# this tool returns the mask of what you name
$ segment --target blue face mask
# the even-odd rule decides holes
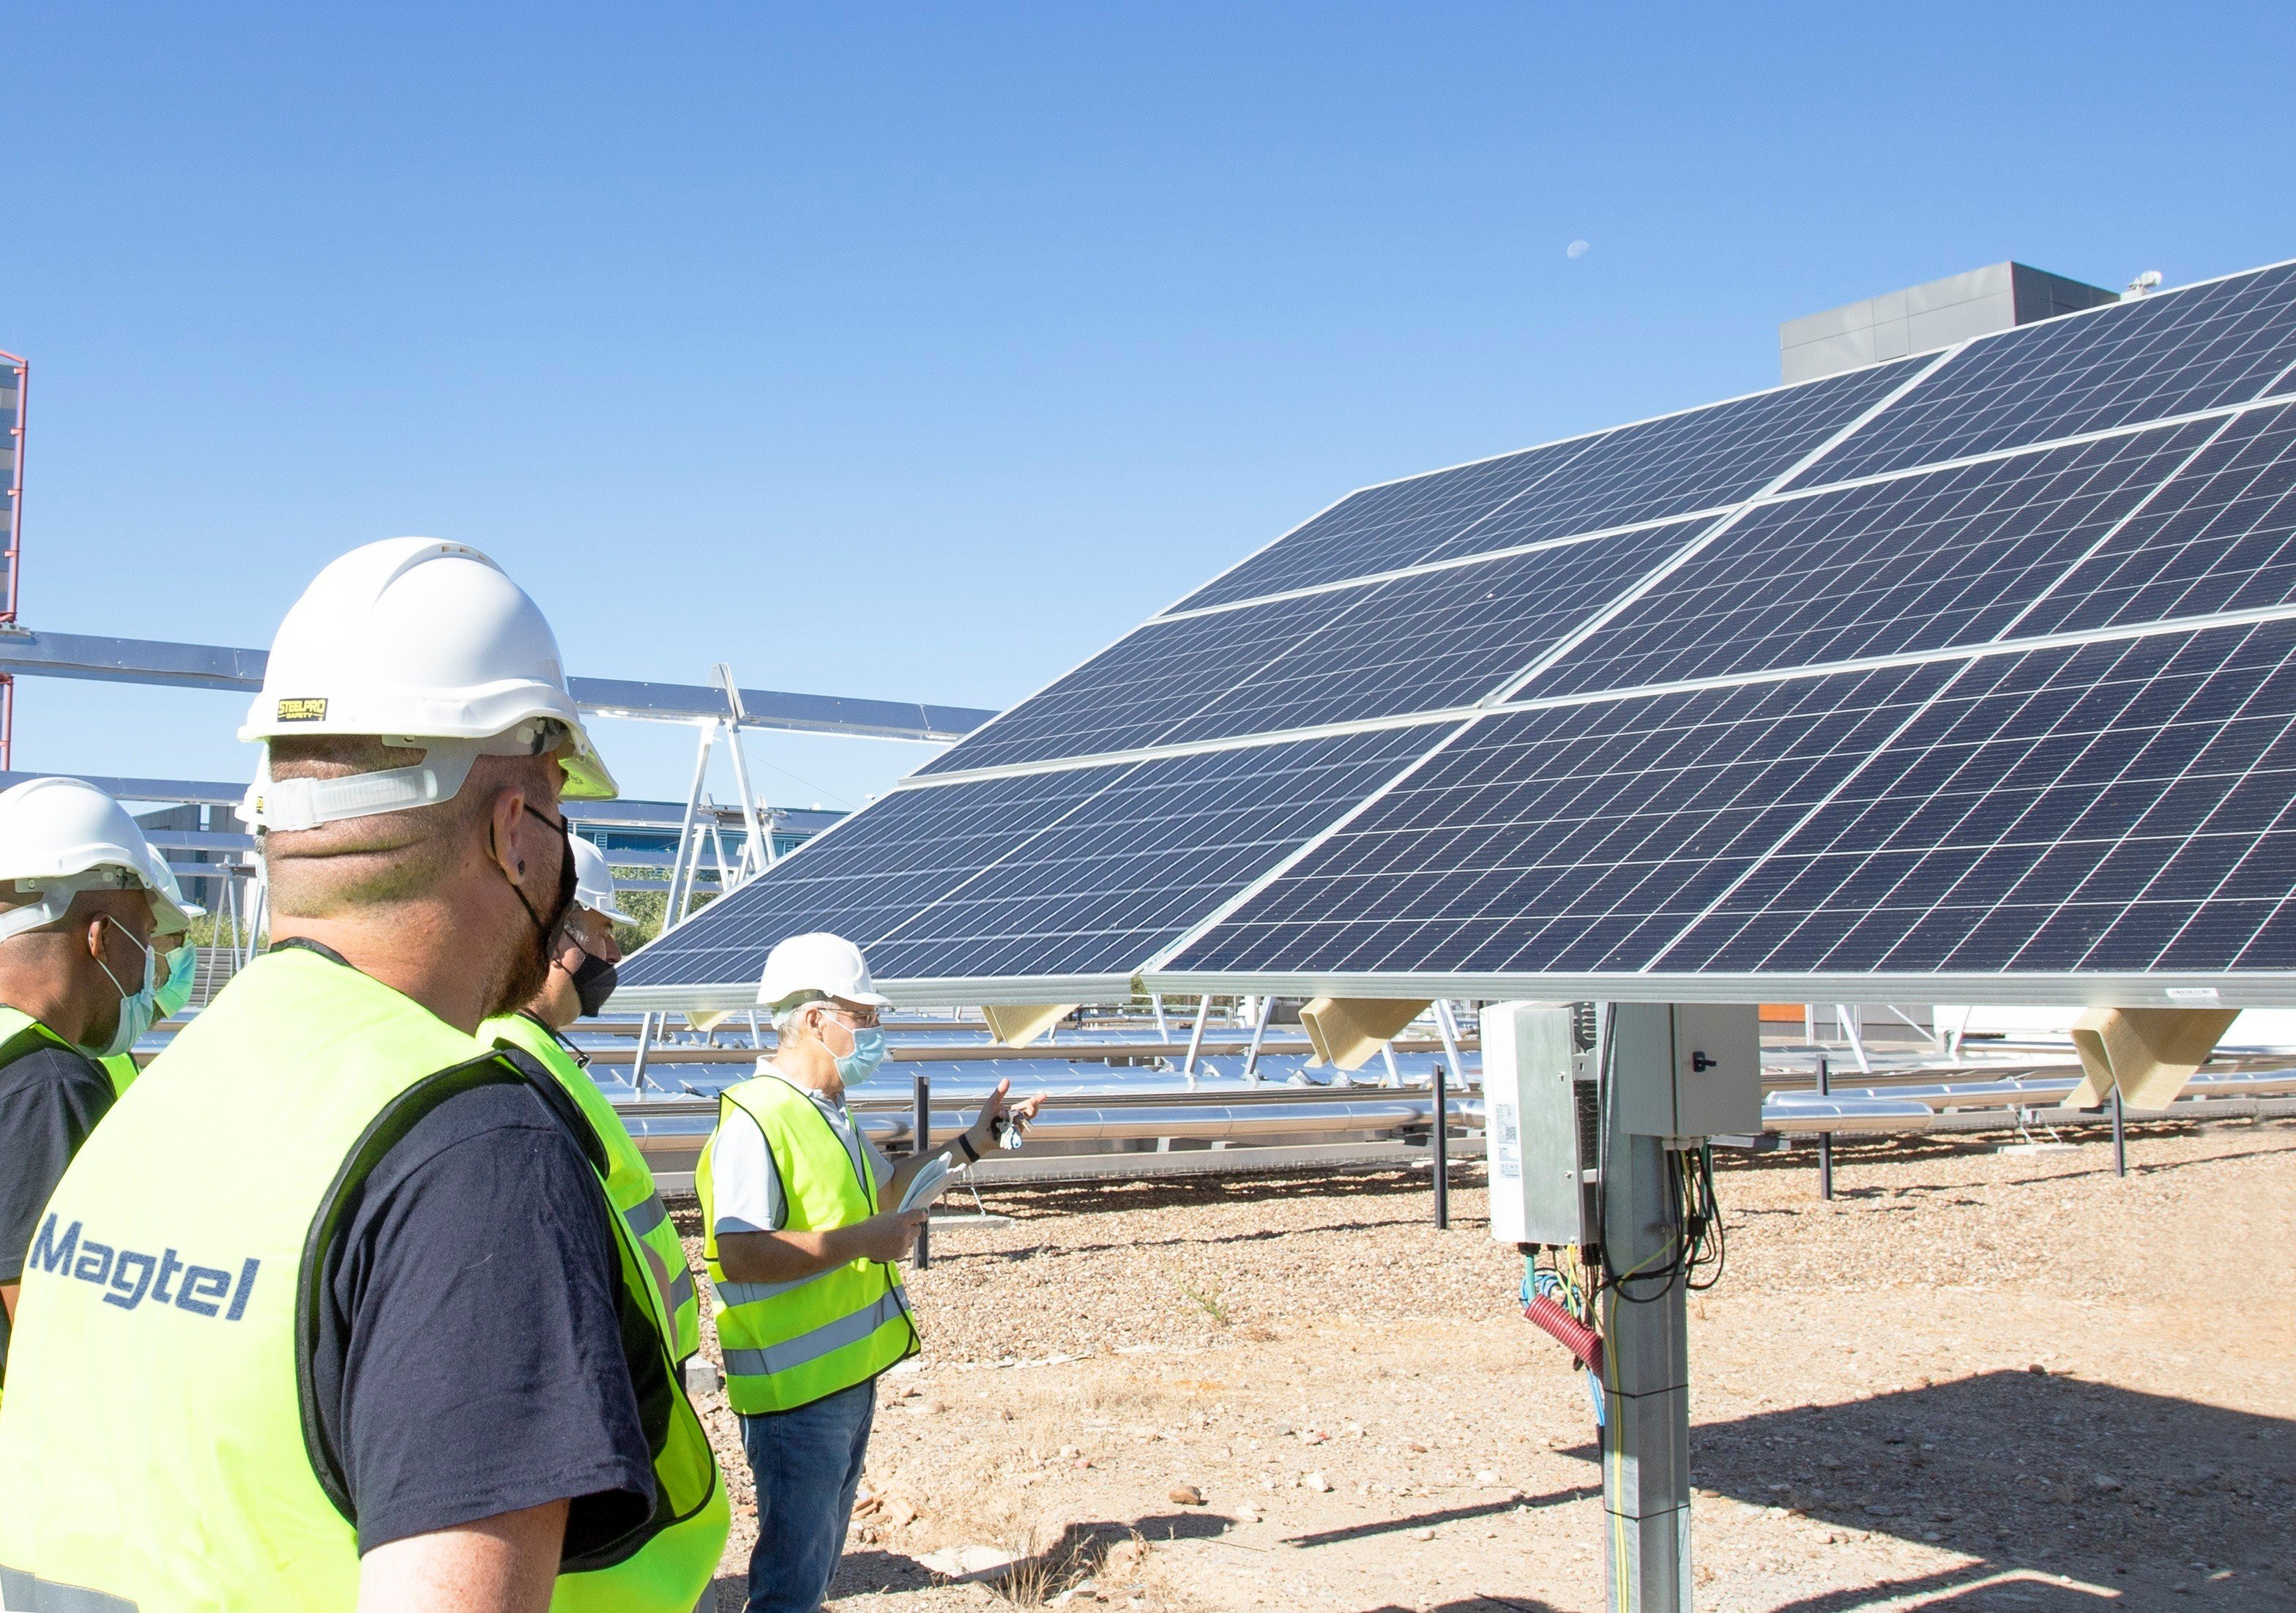
[[[162,1020],[181,1012],[188,1003],[193,989],[196,958],[195,948],[185,943],[171,950],[167,955],[168,972],[166,980],[158,986],[154,995],[157,1017]]]
[[[156,1016],[157,954],[151,948],[137,942],[145,963],[141,988],[130,993],[100,956],[95,961],[122,995],[115,1033],[101,1049],[82,1044],[80,1050],[94,1059],[105,1059],[128,1052],[151,1027]]]
[[[861,1084],[882,1064],[887,1053],[886,1036],[882,1027],[869,1027],[858,1028],[845,1028],[853,1041],[852,1052],[842,1055],[832,1053],[840,1082],[849,1085]]]

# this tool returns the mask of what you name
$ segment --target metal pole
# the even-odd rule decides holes
[[[1169,1033],[1161,993],[1151,993],[1151,999],[1159,1040],[1168,1042]]]
[[[1201,999],[1200,1009],[1193,1026],[1181,1073],[1188,1087],[1193,1089],[1198,1085],[1195,1070],[1201,1042],[1204,1036],[1213,1000],[1209,993]]]
[[[1457,1075],[1464,1092],[1469,1085],[1459,1049],[1457,1028],[1449,1000],[1438,999],[1435,1004],[1437,1024],[1449,1067]]]
[[[1601,1298],[1604,1418],[1601,1433],[1607,1534],[1605,1555],[1611,1613],[1692,1613],[1692,1576],[1685,1290],[1678,1277],[1659,1292],[1656,1280],[1629,1284],[1637,1303],[1622,1299],[1616,1286],[1604,1288]],[[1673,1182],[1664,1139],[1627,1132],[1625,1092],[1615,1089],[1603,1096],[1606,1129],[1603,1168],[1604,1259],[1611,1273],[1664,1270],[1677,1257]],[[1620,1087],[1638,1088],[1673,1081],[1669,1005],[1618,1003],[1614,1011],[1610,1079]]]
[[[1275,998],[1272,994],[1261,995],[1257,1018],[1243,1071],[1245,1081],[1256,1084],[1260,1080],[1258,1066],[1263,1043],[1274,1011]]]
[[[652,1011],[642,1013],[641,1025],[635,1053],[631,1077],[634,1092],[642,1097],[644,1090],[645,1081],[644,1074],[647,1057],[656,1018]]]
[[[761,872],[772,863],[769,832],[762,822],[748,774],[741,726],[747,717],[729,665],[720,662],[713,668],[727,700],[731,718],[728,735],[729,749],[750,840],[742,857],[742,882]]]
[[[1819,1193],[1822,1200],[1829,1201],[1834,1198],[1833,1180],[1833,1133],[1825,1132],[1819,1134],[1818,1148]],[[1830,1094],[1830,1070],[1825,1054],[1820,1053],[1815,1055],[1816,1093],[1822,1097]]]
[[[927,1075],[919,1072],[913,1078],[913,1151],[920,1158],[930,1149],[930,1080]],[[924,1270],[930,1265],[929,1225],[920,1229],[914,1248],[913,1265],[915,1270]]]
[[[1445,1064],[1439,1060],[1434,1067],[1432,1092],[1433,1109],[1431,1140],[1435,1224],[1438,1230],[1447,1230],[1448,1224],[1447,1180],[1447,1093]]]
[[[2126,1142],[2124,1121],[2125,1107],[2123,1093],[2116,1082],[2110,1095],[2112,1139],[2115,1175],[2124,1178],[2128,1173]]]
[[[696,767],[682,825],[668,890],[661,933],[666,933],[681,922],[683,902],[681,886],[689,856],[698,868],[700,849],[695,832],[697,817],[706,782],[708,762],[718,724],[714,720],[701,729],[697,748]]]

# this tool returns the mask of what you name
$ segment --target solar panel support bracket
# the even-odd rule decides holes
[[[1320,996],[1303,1007],[1300,1015],[1318,1060],[1350,1072],[1363,1064],[1428,1008],[1433,999],[1346,999]]]
[[[2075,1023],[2070,1034],[2085,1071],[2081,1084],[2062,1101],[2067,1108],[2094,1108],[2104,1104],[2117,1085],[2128,1109],[2148,1109],[2167,1107],[2211,1055],[2218,1040],[2238,1017],[2237,1008],[2090,1008]]]
[[[1018,1049],[1033,1044],[1078,1007],[1074,1003],[1059,1004],[980,1005],[980,1011],[996,1043]]]

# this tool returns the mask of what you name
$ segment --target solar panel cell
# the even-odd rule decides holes
[[[1485,971],[1632,970],[1647,962],[1890,734],[1948,675],[1946,668],[1915,667],[1553,708],[1486,719],[1173,960],[1173,970]]]
[[[1190,610],[1447,559],[1715,509],[1757,491],[1867,410],[1919,367],[1905,361],[1834,376],[1357,493],[1182,602],[1176,610]]]
[[[2166,418],[2259,397],[2296,363],[2296,265],[2284,265],[2184,290],[2026,325],[1980,340],[1799,478],[1797,485],[1809,487]]]
[[[1523,694],[1534,698],[1726,675],[1985,642],[2007,626],[2212,434],[2214,424],[2189,423],[1797,497],[1759,507],[1533,683]]]
[[[1766,860],[1760,888],[1740,889],[1669,950],[1660,968],[1709,972],[2061,972],[2239,968],[2263,918],[2252,904],[2284,897],[2296,861],[2296,827],[2282,816],[2296,792],[2296,624],[2276,623],[2042,651],[1974,662],[1880,756]]]
[[[2251,411],[2230,421],[2188,469],[2058,585],[2016,625],[2019,635],[2079,631],[2278,606],[2296,598],[2296,405]]]
[[[899,790],[630,958],[622,981],[637,988],[751,978],[772,946],[786,935],[827,928],[863,946],[881,978],[1125,974],[1447,732],[1436,727],[1389,731]]]

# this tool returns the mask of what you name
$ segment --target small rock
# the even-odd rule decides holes
[[[1425,1542],[1433,1541],[1437,1532],[1431,1527],[1423,1527],[1411,1532],[1411,1538],[1417,1541]]]
[[[2092,1478],[2091,1484],[2092,1487],[2100,1494],[2107,1494],[2119,1491],[2123,1487],[2120,1481],[2110,1475],[2100,1474]]]
[[[1174,1504],[1193,1507],[1205,1505],[1205,1497],[1199,1487],[1191,1484],[1176,1485],[1168,1492],[1168,1499]]]
[[[1303,1487],[1319,1494],[1329,1493],[1332,1487],[1324,1474],[1319,1471],[1306,1474],[1300,1482]]]
[[[1924,1532],[1922,1537],[1926,1543],[1936,1543],[1942,1540],[1942,1535],[1936,1531],[1932,1530]]]
[[[1094,1465],[1093,1460],[1088,1457],[1078,1457],[1073,1461],[1072,1467],[1078,1470],[1084,1470],[1092,1469]]]
[[[895,1527],[905,1527],[917,1520],[919,1514],[915,1507],[906,1500],[895,1499],[886,1502],[884,1521]]]
[[[1483,1470],[1476,1473],[1476,1483],[1484,1486],[1493,1486],[1498,1482],[1498,1476],[1494,1470]]]
[[[1429,1448],[1425,1444],[1414,1440],[1406,1442],[1405,1448],[1411,1453],[1426,1453]]]
[[[2026,1369],[2030,1374],[2046,1376],[2047,1372],[2046,1367],[2040,1363],[2032,1363]]]
[[[1257,1523],[1262,1520],[1262,1514],[1257,1507],[1248,1506],[1238,1511],[1237,1521],[1249,1524]]]
[[[1057,1454],[1062,1458],[1075,1458],[1081,1453],[1079,1448],[1073,1445],[1063,1445],[1058,1448]]]

